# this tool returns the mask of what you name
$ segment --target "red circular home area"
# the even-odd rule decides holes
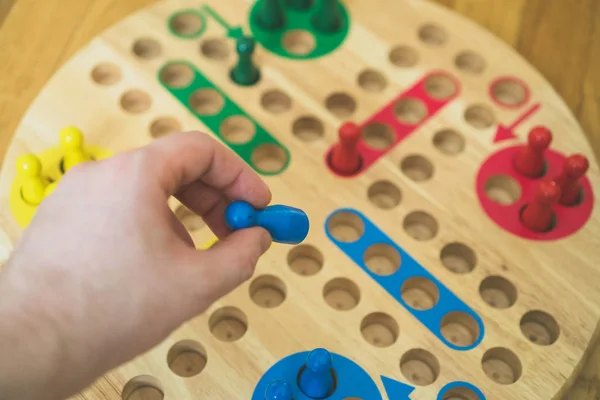
[[[513,159],[515,155],[524,145],[518,145],[501,150],[490,156],[482,165],[479,171],[476,182],[476,190],[481,206],[489,217],[499,226],[509,232],[522,238],[541,241],[561,239],[573,234],[584,226],[590,217],[594,202],[593,193],[589,179],[585,176],[579,179],[580,189],[580,195],[575,204],[567,206],[559,203],[553,206],[553,224],[547,231],[539,232],[530,229],[522,223],[521,216],[522,211],[534,198],[542,181],[555,179],[561,175],[566,157],[558,152],[548,149],[545,153],[545,170],[541,177],[529,178],[520,174],[513,165]]]

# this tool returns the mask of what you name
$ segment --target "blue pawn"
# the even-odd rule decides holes
[[[307,396],[314,399],[321,399],[326,397],[331,394],[334,384],[332,370],[332,358],[330,354],[326,349],[320,348],[310,351],[306,361],[305,368],[300,375],[298,383],[300,390]]]
[[[293,207],[281,205],[273,205],[261,210],[257,210],[248,203],[241,201],[237,201],[230,204],[225,211],[225,219],[226,223],[232,230],[236,230],[259,226],[267,230],[270,234],[275,242],[287,244],[297,244],[303,241],[307,236],[309,229],[309,220],[307,215],[301,210]]]
[[[265,400],[293,400],[293,393],[291,384],[286,381],[282,380],[275,380],[270,383],[267,387],[265,394]]]

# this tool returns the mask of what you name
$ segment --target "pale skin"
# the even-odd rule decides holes
[[[53,193],[43,201],[0,275],[0,400],[64,399],[87,387],[102,374],[151,349],[182,324],[206,310],[211,304],[250,278],[260,257],[270,247],[271,239],[267,231],[259,227],[230,232],[223,220],[225,206],[232,200],[244,200],[257,207],[265,207],[271,201],[271,193],[259,176],[233,152],[209,136],[198,132],[184,132],[159,139],[142,148],[118,154],[109,159],[80,164],[69,170]],[[172,195],[201,217],[221,240],[209,250],[197,250],[187,232],[168,207],[167,200]]]

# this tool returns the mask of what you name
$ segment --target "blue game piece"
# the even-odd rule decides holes
[[[300,390],[307,396],[314,399],[321,399],[331,394],[334,384],[332,369],[332,356],[326,349],[318,348],[309,353],[307,357],[305,367],[300,375],[298,383]]]
[[[270,383],[267,388],[265,392],[265,400],[293,400],[293,392],[291,384],[284,380],[275,380]]]
[[[226,223],[232,230],[236,230],[259,226],[267,230],[270,234],[274,242],[289,244],[297,244],[303,241],[307,236],[309,229],[309,219],[305,212],[299,209],[293,207],[282,205],[272,205],[260,210],[256,210],[253,206],[248,203],[241,201],[235,201],[228,206],[225,212],[225,219]]]

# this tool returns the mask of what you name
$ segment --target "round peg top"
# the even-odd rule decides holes
[[[311,351],[308,355],[306,361],[306,368],[313,372],[319,373],[327,371],[331,369],[333,363],[332,358],[330,352],[323,348],[318,348]]]
[[[255,48],[255,42],[253,38],[248,36],[244,36],[240,38],[239,38],[236,43],[236,52],[241,55],[249,55],[253,53]]]
[[[36,155],[32,154],[24,154],[17,158],[16,162],[16,166],[18,173],[21,177],[37,177],[41,175],[42,167],[40,159]]]
[[[361,137],[361,133],[359,127],[355,124],[351,122],[346,122],[340,126],[338,133],[341,144],[355,145],[359,141]]]
[[[580,154],[575,154],[567,158],[564,165],[564,172],[568,177],[573,178],[578,178],[584,175],[587,171],[589,167],[589,161],[584,155]]]
[[[528,143],[530,147],[541,150],[545,149],[549,147],[552,140],[552,135],[551,131],[547,128],[542,126],[538,126],[533,128],[530,132],[528,136]]]
[[[225,213],[225,219],[228,226],[233,230],[243,229],[255,226],[256,224],[256,210],[248,203],[240,201],[235,201],[228,206]]]
[[[282,380],[273,380],[267,387],[265,394],[265,400],[293,400],[293,392],[291,384],[289,382]]]
[[[558,202],[561,196],[561,192],[560,188],[556,182],[551,180],[545,180],[540,182],[535,195],[535,199],[538,204],[550,205],[554,204]]]
[[[60,144],[63,149],[67,149],[78,150],[83,148],[84,139],[83,134],[78,128],[71,126],[63,128],[60,132]]]

